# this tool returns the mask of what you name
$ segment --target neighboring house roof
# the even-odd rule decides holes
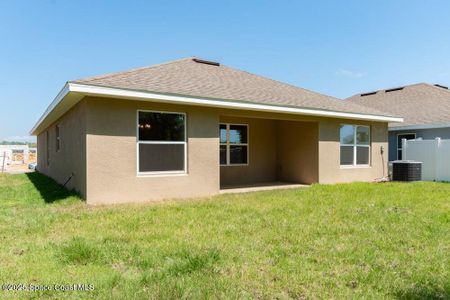
[[[346,101],[388,112],[392,114],[402,115],[404,119],[404,123],[389,123],[390,130],[414,129],[427,128],[450,127],[450,91],[447,87],[439,85],[433,85],[425,83],[420,83],[407,86],[358,94],[346,99]]]
[[[55,110],[60,116],[63,110],[60,103],[70,94],[79,95],[93,95],[132,99],[141,99],[149,101],[161,100],[163,102],[180,103],[207,106],[290,113],[381,121],[402,121],[397,116],[372,108],[359,105],[266,78],[228,67],[218,63],[206,61],[192,57],[156,65],[115,73],[69,81],[58,95],[32,130],[33,135],[46,127],[41,123],[48,123],[47,117]],[[72,107],[79,98],[73,97],[67,101]]]

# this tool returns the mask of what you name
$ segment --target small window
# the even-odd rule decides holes
[[[56,140],[55,138],[56,144],[56,151],[57,153],[60,149],[61,142],[60,141],[60,129],[59,125],[56,125],[55,129],[56,133]]]
[[[50,141],[49,132],[47,129],[46,134],[46,163],[48,167],[50,164]]]
[[[144,174],[149,173],[186,173],[186,116],[182,113],[156,112],[148,111],[138,111],[138,118],[137,122],[138,130],[137,144],[138,150],[138,173]]]
[[[220,150],[220,164],[225,166],[228,165],[248,165],[248,125],[234,124],[219,124]]]
[[[24,161],[24,150],[22,149],[12,149],[11,153],[12,155],[11,161]]]
[[[406,134],[398,134],[397,137],[397,158],[398,160],[402,160],[403,158],[402,139],[410,140],[416,138],[416,134],[414,133],[410,133]]]
[[[370,165],[370,126],[354,125],[341,125],[340,130],[340,165],[345,166]]]

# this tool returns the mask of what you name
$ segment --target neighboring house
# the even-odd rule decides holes
[[[68,82],[60,92],[31,131],[37,138],[39,155],[38,170],[62,183],[71,178],[66,186],[76,189],[91,204],[100,204],[159,200],[168,198],[193,197],[215,195],[226,186],[242,186],[275,182],[306,183],[329,183],[359,181],[371,181],[384,175],[387,156],[380,148],[387,149],[387,123],[403,120],[381,112],[235,69],[213,62],[192,58],[188,58],[168,63]]]
[[[450,91],[447,87],[440,85],[434,85],[422,83],[412,85],[382,90],[359,94],[351,97],[345,100],[353,103],[384,111],[394,115],[401,115],[404,119],[404,123],[389,123],[389,160],[402,160],[402,139],[414,139],[418,138],[427,139],[434,139],[438,137],[445,139],[450,139]]]
[[[0,146],[0,170],[6,170],[10,164],[11,165],[23,164],[27,162],[36,160],[36,148],[31,148],[27,145],[18,145],[10,144],[12,145],[4,144]]]

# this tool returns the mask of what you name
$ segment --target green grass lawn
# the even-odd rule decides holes
[[[74,194],[66,191],[44,176],[35,173],[28,175],[0,175],[0,284],[94,284],[94,291],[75,292],[71,291],[12,292],[0,291],[0,298],[140,298],[336,298],[358,298],[445,299],[450,297],[450,183],[412,183],[316,185],[309,188],[217,196],[212,198],[147,205],[125,205],[109,207],[89,207]]]

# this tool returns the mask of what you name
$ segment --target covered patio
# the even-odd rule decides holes
[[[242,192],[274,189],[303,187],[318,181],[318,122],[271,119],[252,117],[220,116],[220,193]]]

